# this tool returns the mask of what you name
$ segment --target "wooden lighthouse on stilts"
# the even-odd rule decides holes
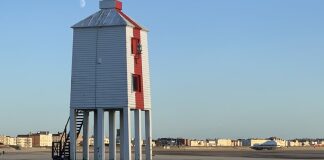
[[[72,27],[74,31],[73,44],[73,53],[71,95],[69,133],[66,129],[60,142],[53,142],[53,159],[64,159],[76,160],[76,141],[77,137],[83,135],[83,160],[89,160],[89,146],[88,142],[89,134],[89,113],[94,112],[94,160],[105,160],[105,146],[104,142],[105,134],[105,126],[109,127],[109,160],[116,160],[116,113],[120,112],[120,160],[131,160],[131,112],[134,111],[135,129],[135,160],[142,160],[142,147],[141,118],[143,112],[145,116],[145,140],[146,160],[152,160],[151,106],[150,82],[148,49],[147,30],[133,20],[122,12],[122,3],[117,0],[102,0],[100,3],[100,10],[92,15],[76,24]],[[105,123],[105,112],[109,112],[109,123]]]

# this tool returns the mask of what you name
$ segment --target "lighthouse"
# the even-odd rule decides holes
[[[72,26],[73,30],[73,48],[72,69],[71,88],[70,111],[70,121],[62,135],[61,142],[53,142],[53,159],[65,159],[76,160],[76,140],[79,136],[83,135],[83,160],[89,159],[89,145],[88,143],[90,134],[89,127],[89,113],[93,111],[94,156],[94,160],[104,160],[106,156],[104,140],[105,136],[105,128],[109,127],[109,151],[108,155],[110,160],[116,160],[116,114],[119,113],[120,135],[120,160],[131,160],[131,115],[134,111],[135,133],[135,160],[142,160],[142,114],[144,115],[145,123],[145,154],[146,160],[152,160],[151,105],[151,96],[149,67],[147,30],[127,15],[122,10],[122,2],[115,0],[102,0],[100,3],[100,10]],[[106,112],[109,117],[107,122],[105,122]]]

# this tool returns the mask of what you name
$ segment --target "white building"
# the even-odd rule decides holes
[[[254,138],[252,139],[246,139],[242,140],[242,145],[245,146],[251,147],[256,145],[260,145],[270,140],[266,139]]]
[[[269,139],[274,141],[282,147],[287,147],[288,145],[288,141],[280,138],[274,137],[273,137],[269,138]]]
[[[324,140],[322,139],[318,139],[317,142],[317,146],[324,146]]]
[[[16,141],[17,146],[25,148],[31,148],[33,143],[32,142],[32,138],[26,137],[18,137],[17,136]]]
[[[219,147],[228,147],[233,146],[232,141],[231,139],[216,139],[216,145]]]
[[[189,146],[194,147],[205,147],[206,146],[206,142],[203,140],[191,140]]]
[[[111,144],[109,150],[109,159],[115,159],[116,155],[116,112],[119,112],[121,136],[121,146],[120,157],[124,160],[131,160],[131,113],[135,112],[134,120],[135,128],[135,159],[141,159],[142,155],[142,147],[139,146],[142,138],[142,112],[145,116],[145,139],[150,143],[152,142],[151,123],[151,96],[149,67],[148,34],[148,30],[143,27],[128,16],[122,10],[122,3],[118,0],[101,0],[99,5],[100,10],[84,19],[72,26],[73,30],[73,48],[72,65],[71,88],[70,111],[70,143],[67,143],[68,147],[60,152],[53,152],[54,156],[76,160],[76,140],[83,126],[84,141],[83,148],[83,159],[89,159],[88,137],[89,133],[89,111],[94,113],[94,145],[96,149],[93,159],[100,160],[105,159],[105,122],[105,112],[109,112],[109,136]],[[146,158],[152,160],[152,151],[151,144],[146,146]]]
[[[297,140],[289,140],[288,142],[288,146],[291,147],[301,147],[302,145],[302,143]]]
[[[7,136],[1,135],[0,136],[0,145],[4,145],[5,137]]]
[[[6,136],[2,135],[1,137],[0,135],[0,143],[4,145],[13,146],[17,145],[16,140],[16,138],[14,137]]]
[[[90,146],[94,146],[95,142],[94,144],[94,137],[91,137],[87,140],[90,142],[88,142]],[[105,145],[109,145],[109,138],[107,137],[104,138],[104,143]]]
[[[32,138],[33,147],[50,147],[52,146],[53,138],[52,134],[51,134],[47,131],[42,131],[32,134],[30,134],[29,137]]]
[[[247,146],[252,147],[252,146],[261,145],[265,143],[268,143],[269,141],[273,141],[275,142],[282,147],[286,147],[288,144],[289,143],[285,140],[279,138],[273,137],[265,139],[259,138],[255,138],[242,140],[242,144],[243,146]]]
[[[217,145],[217,144],[216,140],[206,140],[206,146],[209,147],[216,147]]]

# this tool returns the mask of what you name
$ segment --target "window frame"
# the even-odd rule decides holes
[[[131,51],[133,55],[137,55],[141,53],[138,52],[138,45],[141,45],[140,40],[140,39],[133,37],[132,36],[131,43]]]
[[[142,80],[141,75],[136,74],[132,74],[132,91],[135,92],[142,92]]]

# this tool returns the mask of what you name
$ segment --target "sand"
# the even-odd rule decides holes
[[[313,159],[317,160],[324,159],[324,148],[313,148],[308,147],[304,148],[287,148],[279,150],[271,151],[255,151],[248,148],[173,148],[169,149],[155,148],[154,151],[154,160],[282,160],[305,159]],[[51,153],[49,149],[40,149],[34,148],[32,149],[16,150],[8,149],[5,155],[0,155],[0,160],[46,160],[51,159]],[[78,160],[81,159],[81,153],[78,153]],[[5,148],[0,148],[0,151],[2,151]],[[108,152],[105,158],[108,159]],[[92,152],[89,156],[93,157]],[[90,159],[93,160],[93,158]]]

